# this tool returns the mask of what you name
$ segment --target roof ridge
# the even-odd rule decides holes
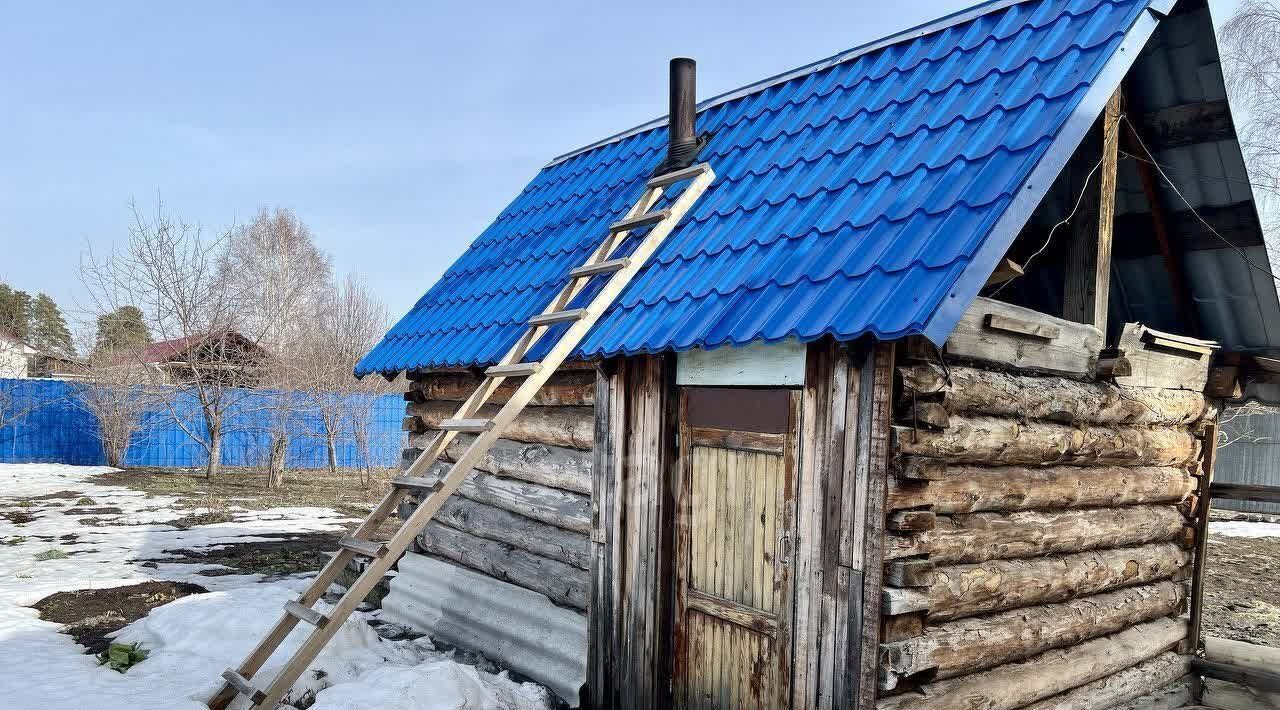
[[[988,0],[978,4],[840,52],[836,54],[717,95],[699,102],[695,111],[701,112],[727,102],[766,90],[773,86],[851,61],[877,50],[946,30],[951,27],[1032,0]],[[589,151],[664,125],[668,122],[668,116],[661,116],[555,157],[544,168],[553,166]]]

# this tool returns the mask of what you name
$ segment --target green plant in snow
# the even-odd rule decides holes
[[[130,644],[112,643],[107,651],[99,654],[98,659],[100,664],[123,674],[129,668],[146,659],[149,655],[149,650],[142,647],[140,643],[136,642]]]
[[[81,497],[76,501],[75,506],[93,506],[97,503],[92,499],[88,497]]]
[[[56,548],[52,548],[36,554],[34,556],[37,561],[46,561],[60,559],[64,559],[68,557],[68,553]]]
[[[24,536],[13,536],[5,540],[4,544],[11,546],[19,545],[27,541],[28,538]]]

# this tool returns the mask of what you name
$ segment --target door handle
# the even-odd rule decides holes
[[[778,536],[776,552],[777,558],[784,567],[790,565],[791,547],[791,536],[789,532],[784,532]]]

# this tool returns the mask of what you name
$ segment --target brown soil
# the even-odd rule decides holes
[[[0,517],[4,518],[14,525],[23,525],[36,519],[36,516],[23,510],[7,510],[5,511],[0,511]]]
[[[225,469],[223,473],[207,481],[202,471],[155,468],[135,468],[101,474],[95,477],[95,483],[124,486],[151,494],[178,497],[184,506],[216,509],[234,506],[260,510],[274,507],[303,506],[328,507],[362,519],[382,498],[389,488],[389,480],[395,472],[388,470],[375,471],[373,480],[365,486],[356,473],[347,471],[332,473],[327,470],[288,471],[284,486],[273,490],[267,489],[265,472],[251,469]]]
[[[1280,587],[1275,580],[1280,567],[1280,537],[1248,538],[1217,535],[1210,537],[1204,589],[1205,605],[1204,634],[1280,648]]]
[[[64,625],[63,631],[72,635],[78,643],[86,648],[86,652],[96,654],[106,651],[110,644],[108,635],[145,616],[152,609],[188,595],[204,593],[208,590],[194,584],[162,581],[153,581],[122,587],[62,592],[49,596],[32,605],[40,614],[43,619]]]
[[[144,560],[143,563],[175,563],[221,565],[232,569],[211,568],[197,573],[206,576],[221,576],[229,574],[261,574],[271,578],[318,571],[330,559],[330,554],[338,549],[337,542],[339,535],[331,533],[310,533],[306,534],[267,534],[255,536],[276,538],[271,540],[220,545],[218,549],[198,550],[181,549],[163,550],[172,557]]]
[[[79,507],[68,509],[61,512],[65,515],[119,515],[123,512],[120,508],[111,506],[99,506],[97,507]]]

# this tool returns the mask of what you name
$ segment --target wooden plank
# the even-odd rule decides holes
[[[1215,343],[1193,339],[1153,330],[1139,323],[1129,323],[1124,327],[1117,347],[1132,364],[1132,374],[1114,379],[1121,386],[1189,390],[1201,393],[1207,384],[1211,353],[1218,347]]]
[[[775,615],[760,612],[757,608],[743,603],[720,597],[691,588],[688,592],[687,608],[709,614],[756,632],[776,637],[779,621]]]
[[[995,313],[988,313],[985,318],[983,324],[988,330],[1003,332],[1051,341],[1061,337],[1062,331],[1061,327],[1032,320],[1026,320]]]
[[[1193,555],[1192,584],[1190,603],[1190,619],[1187,645],[1191,653],[1198,653],[1203,625],[1205,568],[1207,561],[1209,539],[1210,514],[1212,503],[1211,485],[1213,480],[1218,440],[1218,426],[1216,422],[1207,425],[1204,430],[1204,443],[1197,488],[1197,506],[1195,518],[1195,546]]]
[[[707,427],[689,427],[690,440],[693,445],[737,450],[742,451],[781,454],[785,449],[787,435],[729,430]]]
[[[691,349],[677,354],[677,384],[683,386],[779,386],[784,387],[801,386],[804,382],[806,345],[792,340],[772,344],[752,343],[742,346],[727,346],[709,350]]]
[[[1193,670],[1203,676],[1233,683],[1264,692],[1280,692],[1280,672],[1254,669],[1209,660],[1201,658],[1196,658],[1191,661]]]
[[[947,340],[946,351],[948,355],[958,358],[1031,370],[1067,374],[1092,374],[1099,351],[1103,348],[1103,334],[1098,328],[1047,315],[1033,310],[978,296],[973,301]],[[1024,322],[1038,323],[1047,328],[1057,328],[1060,334],[1051,340],[999,330],[992,330],[985,325],[989,315]]]
[[[1271,671],[1280,670],[1280,648],[1209,636],[1202,638],[1204,647],[1204,657],[1208,660],[1244,668]]]
[[[1115,205],[1121,108],[1121,92],[1118,88],[1106,105],[1100,123],[1102,150],[1094,181],[1083,185],[1085,197],[1071,223],[1071,238],[1067,245],[1066,270],[1063,300],[1064,318],[1091,325],[1106,333],[1110,286],[1112,233]],[[1093,166],[1091,158],[1085,162]]]
[[[527,324],[531,327],[542,327],[562,323],[572,322],[580,320],[587,316],[587,309],[583,308],[575,308],[566,310],[540,314],[529,318]]]
[[[871,411],[869,427],[866,434],[859,437],[860,445],[869,448],[867,479],[867,502],[865,508],[865,534],[862,558],[864,567],[862,596],[864,601],[860,633],[850,638],[851,643],[860,645],[856,654],[850,652],[850,659],[856,659],[856,682],[848,695],[855,710],[871,710],[876,707],[877,687],[877,666],[880,625],[880,604],[866,601],[880,599],[883,589],[883,553],[887,482],[890,476],[890,434],[893,405],[893,385],[895,365],[894,343],[877,343],[874,348],[871,385],[862,401]]]
[[[1280,486],[1275,486],[1218,482],[1213,482],[1209,491],[1213,498],[1275,503],[1280,503]]]
[[[988,287],[1001,284],[1023,275],[1024,271],[1023,267],[1007,257],[1002,259],[986,282],[985,287]]]

